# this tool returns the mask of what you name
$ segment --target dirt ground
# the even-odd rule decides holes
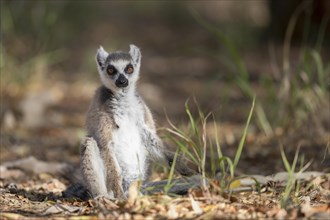
[[[138,196],[132,192],[127,202],[120,201],[98,200],[81,201],[74,199],[61,199],[61,192],[71,185],[70,178],[65,177],[59,172],[34,168],[36,162],[16,164],[32,155],[39,160],[51,166],[68,166],[74,169],[79,168],[79,141],[84,135],[84,119],[91,97],[99,83],[69,82],[58,80],[54,82],[38,81],[28,86],[29,93],[15,93],[15,88],[7,88],[10,96],[6,99],[1,134],[1,152],[0,199],[2,219],[19,219],[25,217],[55,217],[87,219],[98,218],[138,219],[157,218],[226,218],[289,218],[308,217],[323,219],[328,218],[330,210],[329,203],[330,196],[329,156],[325,147],[329,134],[329,130],[322,136],[313,137],[308,128],[292,131],[290,136],[282,133],[279,128],[278,134],[270,138],[261,133],[254,123],[250,126],[245,146],[236,172],[237,176],[257,174],[265,177],[285,170],[280,153],[279,144],[283,144],[288,157],[291,162],[298,145],[300,145],[300,154],[304,154],[306,163],[311,160],[312,162],[307,171],[319,171],[318,175],[308,175],[299,180],[300,186],[290,200],[285,209],[281,208],[280,203],[287,179],[268,180],[262,186],[261,191],[257,192],[255,186],[249,185],[247,191],[240,189],[246,187],[242,182],[238,186],[238,192],[232,193],[224,192],[217,187],[218,182],[214,179],[208,191],[194,189],[187,196],[171,197],[162,194],[151,196]],[[164,110],[172,122],[182,127],[186,127],[188,118],[184,111],[184,103],[189,96],[196,95],[201,107],[206,111],[215,109],[218,117],[217,124],[220,130],[219,137],[224,153],[233,158],[242,133],[251,103],[240,94],[234,86],[230,92],[231,100],[221,103],[221,93],[224,86],[223,82],[210,83],[208,76],[196,77],[183,75],[174,77],[163,76],[159,72],[159,76],[141,75],[140,92],[153,111],[159,128],[168,127]],[[166,178],[167,174],[154,172],[151,180]],[[213,122],[208,124],[210,136],[214,133]],[[145,65],[144,69],[148,69],[148,57],[144,59]],[[203,92],[207,86],[209,90],[206,96]],[[163,129],[159,132],[165,136]]]

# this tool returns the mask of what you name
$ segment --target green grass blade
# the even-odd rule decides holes
[[[195,120],[192,115],[188,104],[189,100],[188,99],[185,103],[185,110],[189,118],[190,122],[191,125],[194,133],[198,138],[199,134],[197,126],[195,122]]]
[[[235,170],[240,158],[245,141],[248,129],[252,116],[254,109],[255,104],[256,96],[254,96],[252,104],[246,125],[244,129],[243,134],[240,141],[238,148],[236,152],[234,161],[233,166],[234,170]]]
[[[286,30],[284,43],[283,50],[283,68],[284,74],[288,77],[290,74],[290,54],[291,42],[294,31],[295,28],[300,15],[304,12],[306,8],[310,7],[311,2],[309,1],[302,1],[299,5],[294,11],[291,16],[288,26]]]
[[[294,175],[296,165],[298,160],[299,153],[300,149],[300,146],[299,146],[295,154],[293,163],[291,167],[292,172]]]
[[[176,162],[179,152],[179,149],[177,149],[175,154],[174,157],[173,162],[171,167],[170,172],[166,186],[165,185],[164,189],[166,195],[167,193],[172,186],[171,187],[171,183],[173,178]]]
[[[256,105],[256,115],[258,119],[260,126],[265,133],[268,137],[272,137],[274,133],[274,132],[270,123],[268,120],[264,110],[259,102],[257,102]]]
[[[191,142],[191,139],[185,136],[185,134],[179,130],[175,130],[168,128],[165,129],[165,130],[182,139],[188,143]]]
[[[284,191],[283,196],[281,200],[281,207],[283,208],[285,207],[287,203],[291,193],[294,187],[295,180],[294,175],[296,165],[298,160],[300,147],[298,147],[297,151],[296,151],[292,165],[289,163],[283,149],[282,145],[280,145],[280,148],[282,160],[287,171],[289,175],[289,179],[288,179],[286,187]]]
[[[183,143],[179,141],[172,137],[169,137],[170,139],[171,140],[178,146],[183,153],[188,155],[197,166],[199,163],[197,158],[196,160],[196,158]]]
[[[304,155],[302,155],[300,159],[300,168],[298,173],[302,173],[304,171],[302,171],[304,167]],[[300,188],[301,180],[300,182],[300,178],[299,180],[298,178],[295,190],[295,196],[298,196]]]
[[[318,82],[323,90],[327,89],[326,88],[326,82],[324,70],[322,62],[322,59],[319,53],[314,50],[311,53],[312,56],[316,64],[318,78]]]
[[[291,166],[289,162],[288,161],[286,156],[282,145],[280,145],[280,149],[282,160],[284,164],[285,168],[289,174],[292,172]]]
[[[229,167],[230,175],[232,177],[234,177],[234,166],[232,161],[229,157],[223,156],[223,157],[219,159],[219,164],[222,164],[220,163],[226,161]]]
[[[210,148],[210,154],[211,160],[210,158],[211,168],[211,177],[214,178],[216,174],[216,165],[214,151],[213,146],[210,144],[212,143],[210,139],[209,138]]]
[[[330,18],[329,12],[327,15],[326,13],[322,19],[320,26],[320,30],[319,30],[317,38],[315,47],[318,52],[322,51],[321,50],[324,39],[324,38],[326,31]]]
[[[214,124],[215,134],[216,147],[218,155],[218,159],[222,158],[223,156],[222,149],[221,151],[221,146],[219,141],[218,134],[217,126],[215,117],[213,114],[213,120]],[[225,165],[223,161],[220,162],[220,166],[222,174],[223,176],[225,172]]]

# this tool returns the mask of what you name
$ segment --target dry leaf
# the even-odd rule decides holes
[[[6,169],[8,168],[4,166],[0,166],[0,179],[1,179],[18,178],[24,175],[24,174],[21,170],[15,169]]]
[[[49,180],[53,178],[53,176],[47,173],[41,173],[37,176],[42,180]]]
[[[110,210],[114,210],[119,208],[119,206],[113,202],[113,201],[108,198],[103,198],[103,202],[107,209]]]
[[[240,180],[234,180],[236,181],[232,181],[230,184],[229,188],[230,190],[238,188],[242,185],[241,184]]]
[[[146,218],[142,215],[140,214],[136,214],[132,216],[133,218],[133,220],[139,220],[144,219]]]
[[[90,216],[84,215],[86,216],[73,216],[67,219],[72,220],[95,220],[99,219],[95,216]]]
[[[174,204],[170,204],[169,209],[167,213],[167,217],[170,219],[175,219],[179,217],[179,214],[177,213],[176,208]]]
[[[195,201],[191,195],[189,195],[191,203],[192,208],[196,215],[199,215],[203,213],[203,211],[200,207],[198,203],[198,202]]]
[[[24,219],[25,217],[21,215],[14,213],[7,213],[3,212],[5,213],[0,213],[0,219],[8,219],[13,220]]]
[[[52,179],[46,183],[43,184],[42,183],[41,188],[55,193],[59,193],[63,191],[67,188],[65,184],[64,184],[60,181],[57,179]]]
[[[65,204],[56,204],[50,207],[46,210],[44,212],[45,215],[56,214],[62,213],[65,212],[73,213],[79,211],[80,209],[80,207],[73,206]]]
[[[63,211],[61,208],[56,205],[54,205],[50,207],[46,210],[45,210],[44,214],[47,215],[62,213]]]
[[[301,211],[307,218],[312,216],[316,213],[319,213],[324,212],[328,214],[330,218],[330,208],[329,204],[321,204],[323,205],[313,207],[310,202],[311,200],[309,196],[306,196],[302,199],[306,202],[305,203],[301,205]]]
[[[278,219],[286,219],[287,213],[288,212],[284,209],[281,209],[277,212],[276,217]]]
[[[319,186],[324,180],[322,177],[323,176],[319,176],[315,178],[310,182],[314,184],[313,185]]]

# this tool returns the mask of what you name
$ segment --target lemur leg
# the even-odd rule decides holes
[[[126,199],[126,197],[124,193],[123,188],[122,182],[123,182],[120,172],[119,164],[118,163],[116,159],[112,155],[108,149],[110,148],[105,148],[107,149],[102,151],[102,156],[105,162],[105,167],[107,167],[106,172],[106,185],[109,192],[109,193],[113,194],[113,197],[119,199]]]
[[[103,162],[101,158],[100,152],[96,142],[92,137],[86,137],[82,142],[80,151],[81,157],[81,169],[85,182],[86,186],[91,193],[93,198],[100,196],[108,196],[105,179],[105,168]]]

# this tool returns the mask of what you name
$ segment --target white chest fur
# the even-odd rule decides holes
[[[122,174],[123,178],[131,179],[140,179],[144,180],[146,172],[146,164],[147,152],[141,137],[141,124],[144,119],[143,109],[142,108],[143,106],[135,100],[130,100],[129,104],[125,103],[124,102],[122,106],[119,102],[118,110],[114,115],[115,121],[119,128],[113,132],[112,141],[112,146],[120,169]]]

